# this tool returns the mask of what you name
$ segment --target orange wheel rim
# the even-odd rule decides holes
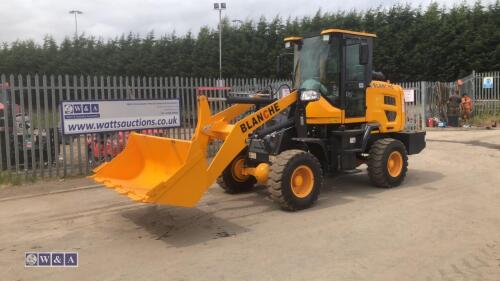
[[[314,176],[313,172],[309,167],[305,165],[301,165],[296,168],[293,172],[291,177],[291,181],[290,183],[292,192],[296,197],[303,198],[307,197],[313,189],[314,183]]]
[[[244,164],[244,158],[240,158],[234,161],[231,169],[231,173],[234,179],[239,182],[245,182],[248,178],[249,176],[243,174]]]
[[[398,151],[394,151],[389,155],[387,163],[387,168],[388,172],[391,177],[395,177],[399,176],[402,170],[403,166],[403,159],[402,154]]]

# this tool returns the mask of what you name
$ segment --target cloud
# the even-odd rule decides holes
[[[78,28],[80,32],[97,37],[112,38],[128,32],[138,33],[143,35],[152,30],[158,35],[171,33],[184,34],[189,31],[196,33],[204,24],[216,28],[218,20],[218,13],[212,9],[214,0],[123,0],[115,1],[105,0],[2,0],[2,7],[0,13],[0,42],[11,42],[17,39],[32,39],[39,41],[46,35],[50,33],[58,42],[67,36],[74,36],[74,17],[67,11],[75,9],[85,12],[78,17]],[[316,0],[303,1],[277,0],[273,1],[257,0],[226,0],[228,9],[222,13],[231,20],[237,19],[241,20],[252,19],[256,20],[263,15],[269,19],[279,15],[283,17],[299,17],[307,15],[313,15],[320,7],[323,12],[331,12],[339,10],[363,10],[380,6],[385,7],[391,6],[399,2],[390,0],[353,0],[348,2]],[[461,0],[440,0],[436,2],[449,7],[462,2]],[[426,0],[412,1],[412,5],[428,5],[432,1]],[[472,4],[475,0],[468,0]]]

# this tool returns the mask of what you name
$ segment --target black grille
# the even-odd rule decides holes
[[[384,104],[389,105],[396,105],[396,101],[394,97],[386,96],[384,96]]]
[[[386,110],[385,113],[388,120],[389,121],[394,121],[396,119],[397,113],[393,111],[390,111]]]

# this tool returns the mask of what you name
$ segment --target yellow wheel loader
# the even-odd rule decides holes
[[[205,191],[218,179],[219,185],[231,194],[251,189],[256,184],[267,185],[271,198],[286,210],[297,210],[310,207],[318,198],[324,175],[340,172],[353,173],[360,164],[367,164],[369,178],[375,186],[387,188],[401,185],[407,172],[408,155],[419,153],[425,146],[425,132],[405,131],[405,111],[403,91],[400,86],[376,80],[372,70],[372,54],[374,34],[336,29],[325,29],[315,36],[285,38],[285,47],[294,49],[294,87],[287,96],[257,94],[243,97],[227,96],[226,102],[233,105],[216,114],[210,111],[207,96],[201,95],[197,96],[198,110],[197,125],[193,138],[189,141],[131,133],[125,150],[112,160],[95,169],[93,179],[139,202],[163,204],[188,207],[195,206]],[[224,141],[211,161],[207,154],[208,144],[215,140]]]

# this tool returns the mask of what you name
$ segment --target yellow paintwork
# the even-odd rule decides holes
[[[383,133],[388,132],[395,132],[402,131],[405,126],[404,99],[403,89],[399,86],[387,82],[377,81],[372,81],[366,91],[366,104],[367,108],[366,113],[366,122],[375,123],[379,123],[379,131]],[[393,121],[389,121],[386,116],[385,110],[393,111],[396,112],[396,119]],[[384,102],[384,96],[389,96],[395,98],[395,105],[386,105]]]
[[[328,124],[341,123],[343,111],[335,107],[328,102],[324,97],[320,97],[319,101],[311,102],[306,106],[306,124]]]
[[[364,123],[368,120],[367,119],[366,117],[351,117],[349,118],[345,117],[345,113],[343,110],[343,115],[342,117],[343,123],[347,124],[356,123]]]
[[[304,39],[304,37],[296,36],[292,36],[290,37],[286,37],[284,40],[284,42],[290,42],[299,41]]]
[[[293,172],[291,176],[290,183],[291,188],[292,192],[296,197],[303,198],[307,197],[313,189],[314,185],[314,175],[310,167],[306,165],[299,165]]]
[[[398,177],[400,174],[402,170],[403,166],[403,158],[400,152],[398,151],[393,151],[389,156],[387,162],[387,168],[388,172],[391,177]]]
[[[249,177],[249,175],[243,173],[245,166],[244,168],[245,157],[242,155],[234,160],[231,169],[232,178],[238,182],[245,182]]]
[[[190,207],[194,207],[205,191],[240,152],[245,148],[248,135],[294,103],[297,99],[297,93],[293,92],[289,95],[274,102],[232,124],[232,120],[251,109],[252,105],[244,104],[238,104],[211,116],[207,98],[203,96],[198,96],[198,123],[193,138],[188,141],[132,133],[124,150],[111,161],[103,164],[94,170],[95,174],[91,177],[96,181],[125,195],[138,202],[153,203]],[[220,139],[224,142],[212,161],[208,162],[207,151],[209,142],[214,139]],[[259,173],[266,172],[259,169]]]
[[[377,37],[376,34],[371,33],[359,32],[347,30],[331,28],[329,28],[321,31],[320,35],[322,35],[334,33],[343,33],[353,35],[369,37]]]
[[[345,111],[335,107],[322,96],[319,100],[308,104],[306,108],[306,124],[336,124],[369,123],[377,123],[380,125],[379,132],[395,132],[403,130],[405,126],[405,119],[403,101],[403,91],[401,87],[387,82],[377,81],[372,81],[366,91],[366,112],[365,117],[361,117],[345,118]],[[396,119],[391,122],[386,118],[385,110],[396,111]],[[395,105],[388,105],[384,104],[384,96],[389,96],[395,99]]]
[[[242,173],[246,175],[250,175],[254,176],[257,181],[257,183],[261,184],[265,184],[266,183],[268,179],[270,166],[266,163],[261,163],[255,167],[249,167],[243,168]]]

